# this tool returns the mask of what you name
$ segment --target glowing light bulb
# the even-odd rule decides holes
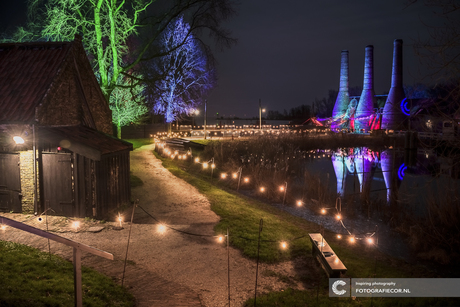
[[[286,249],[287,247],[287,243],[283,241],[283,242],[280,243],[280,245],[282,249]]]
[[[367,238],[368,245],[369,244],[373,244],[374,242],[375,241],[371,238]]]
[[[222,173],[221,176],[222,179],[226,179],[227,175],[226,173]]]
[[[337,236],[338,239],[341,239],[342,237],[339,233]]]
[[[245,183],[248,183],[249,182],[249,178],[247,177],[245,177],[244,180]]]
[[[282,193],[285,189],[284,186],[280,186],[279,189]]]
[[[213,168],[214,169],[216,165],[213,163],[211,164],[211,168]]]
[[[197,158],[199,157],[195,158],[195,163],[199,163],[199,158]]]
[[[264,192],[265,190],[265,188],[264,187],[260,187],[260,192]]]
[[[236,179],[238,177],[238,173],[234,173],[233,172],[232,177]]]
[[[349,241],[351,242],[349,243],[354,243],[355,242],[355,238],[354,237],[350,237]]]
[[[219,242],[223,242],[224,240],[223,236],[219,236],[218,239]]]
[[[22,137],[18,136],[14,136],[13,139],[16,144],[24,144],[24,139]]]
[[[337,220],[341,220],[342,218],[340,214],[337,214],[336,217]]]
[[[80,225],[80,222],[79,221],[75,221],[72,223],[72,227],[76,229],[78,229]]]
[[[327,213],[326,212],[326,211],[323,207],[321,210],[322,215],[323,214]]]
[[[0,228],[2,231],[6,230],[7,226],[3,224],[0,226]]]
[[[302,206],[302,201],[300,200],[297,201],[297,206]]]
[[[206,163],[203,163],[203,168],[207,168],[208,167],[208,163],[204,162]]]
[[[157,228],[157,232],[161,234],[164,234],[166,231],[166,226],[163,224],[158,224]]]

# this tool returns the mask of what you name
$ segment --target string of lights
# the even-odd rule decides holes
[[[335,217],[340,223],[343,228],[348,234],[350,237],[350,241],[352,244],[356,240],[361,240],[370,236],[360,237],[364,234],[352,234],[345,225],[341,213],[341,201],[339,209],[336,203],[336,208],[332,207],[328,208],[324,207],[320,210],[321,214],[326,214],[326,210],[335,209],[337,210]],[[164,142],[159,142],[159,148],[162,148],[166,155],[174,159],[175,155],[182,156],[178,154],[177,150],[174,155],[170,153],[173,152],[166,147]],[[238,179],[238,185],[237,192],[240,186],[242,173],[242,169],[241,167],[235,172],[231,173],[231,177],[234,179]],[[194,161],[198,163],[202,164],[204,169],[208,168],[209,163],[213,163],[211,165],[212,171],[216,166],[214,162],[214,158],[206,162],[201,163],[197,156]],[[279,186],[279,191],[283,193],[283,207],[285,202],[287,190],[287,181],[283,185]],[[221,179],[227,179],[229,176],[229,174],[223,171],[220,175]],[[297,200],[296,203],[299,208],[306,203],[302,200]],[[266,187],[260,185],[259,190],[261,193],[266,192]],[[330,157],[330,154],[319,153],[318,158],[327,156]],[[249,183],[250,180],[249,177],[244,177],[243,180],[244,183]],[[185,160],[187,155],[183,155],[181,159]],[[342,235],[340,233],[337,237],[341,239]],[[186,152],[191,156],[191,151]],[[375,232],[371,235],[371,236],[375,236]],[[312,149],[311,153],[315,152]],[[388,189],[381,189],[382,191]]]
[[[219,242],[223,242],[223,238],[227,235],[211,235],[194,233],[174,228],[162,222],[156,218],[151,214],[145,210],[145,209],[138,205],[139,208],[151,218],[158,223],[157,226],[157,231],[162,234],[165,233],[165,230],[168,229],[175,231],[182,234],[201,237],[212,237],[217,238]],[[279,243],[282,249],[286,249],[288,246],[288,244],[300,239],[307,237],[307,235],[302,235],[304,236],[299,236],[289,240],[277,240],[261,239],[260,242],[275,243]],[[254,242],[258,240],[242,236],[232,236],[236,238]]]

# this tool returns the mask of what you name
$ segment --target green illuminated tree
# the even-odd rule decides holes
[[[144,90],[145,92],[145,85],[138,84],[132,87],[134,81],[132,79],[124,77],[120,77],[119,86],[114,89],[110,97],[109,106],[112,111],[112,120],[117,128],[117,137],[121,139],[121,128],[130,124],[138,123],[148,111],[145,101]]]
[[[186,15],[190,26],[188,34],[200,35],[209,34],[220,47],[229,46],[236,40],[229,37],[229,32],[221,27],[221,23],[233,14],[232,4],[227,0],[175,0],[171,1],[149,0],[29,0],[29,17],[30,21],[27,28],[19,28],[12,37],[15,41],[40,40],[60,41],[73,40],[76,34],[82,35],[84,47],[87,52],[99,81],[102,90],[108,103],[112,91],[118,86],[117,82],[120,76],[129,76],[139,82],[151,81],[134,77],[131,72],[136,71],[143,62],[168,55],[186,42],[186,37],[171,49],[158,48],[158,42],[162,34],[179,15]],[[204,45],[203,40],[199,41]]]

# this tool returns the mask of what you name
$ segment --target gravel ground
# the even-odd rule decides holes
[[[137,306],[228,306],[228,280],[227,249],[224,243],[218,243],[216,238],[187,235],[168,229],[163,234],[157,233],[157,222],[139,208],[135,210],[128,255],[128,264],[124,281],[136,298]],[[132,199],[139,199],[139,205],[158,220],[176,229],[193,233],[208,235],[214,235],[213,228],[219,220],[218,216],[210,210],[210,205],[206,198],[193,187],[164,169],[152,153],[153,145],[148,145],[131,152],[131,167],[133,174],[142,179],[145,185],[132,189]],[[130,223],[124,223],[122,230],[116,230],[117,222],[100,223],[95,221],[82,221],[80,228],[76,231],[70,227],[70,220],[62,217],[48,217],[49,230],[71,239],[114,254],[115,261],[106,260],[83,252],[82,263],[104,273],[121,283],[129,233]],[[312,265],[307,257],[274,265],[259,264],[258,293],[272,291],[281,291],[289,287],[296,289],[303,289],[307,286],[299,281],[299,277],[306,274],[307,267]],[[230,286],[231,306],[242,306],[243,302],[254,295],[256,263],[242,256],[238,250],[230,248]],[[48,240],[9,227],[6,231],[0,231],[0,239],[14,241],[32,246],[48,251]],[[47,228],[44,222],[39,223],[35,217],[17,214],[1,214],[6,217],[13,218],[42,229]],[[51,252],[61,255],[71,260],[72,248],[51,241],[50,246]],[[91,232],[89,227],[104,227],[100,232]],[[126,220],[130,218],[130,210],[123,214]]]

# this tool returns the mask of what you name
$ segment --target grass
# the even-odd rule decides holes
[[[303,268],[308,272],[295,277],[306,284],[315,285],[314,289],[302,291],[290,289],[280,292],[271,292],[258,298],[257,302],[259,306],[328,306],[332,304],[343,306],[398,306],[454,306],[459,304],[458,299],[404,298],[375,298],[371,300],[367,298],[343,299],[329,298],[328,291],[328,280],[316,261],[311,257],[311,244],[308,238],[308,233],[318,232],[319,226],[315,224],[294,216],[267,204],[239,194],[222,186],[218,186],[210,183],[209,171],[203,171],[189,162],[164,159],[154,152],[157,157],[163,161],[163,166],[176,176],[183,179],[197,188],[199,192],[206,196],[211,205],[211,209],[222,218],[215,228],[216,233],[225,234],[228,227],[230,238],[230,244],[241,250],[244,255],[253,259],[257,259],[257,242],[260,218],[264,220],[261,234],[260,261],[274,263],[303,256],[309,259]],[[337,239],[334,233],[326,230],[323,235],[330,245],[346,266],[348,270],[345,277],[358,278],[369,278],[373,277],[384,278],[437,277],[435,273],[428,271],[425,267],[409,264],[394,258],[389,257],[368,246],[359,243],[351,245],[343,240]],[[289,285],[292,281],[285,276],[277,275],[267,271],[265,276],[275,277]],[[280,241],[288,241],[290,247],[286,250],[280,249],[279,245]],[[254,301],[248,300],[245,306],[254,306]]]
[[[203,145],[208,145],[211,141],[212,143],[212,140],[206,139],[207,140],[201,139],[197,139],[192,141],[191,142]]]
[[[0,270],[2,274],[0,281],[0,306],[74,306],[74,294],[73,267],[72,263],[57,256],[48,254],[27,246],[5,241],[0,241]],[[86,267],[82,267],[83,306],[134,306],[134,297],[124,288],[115,284],[110,278]]]
[[[257,258],[257,242],[260,218],[264,220],[261,234],[260,261],[272,263],[293,259],[298,256],[311,254],[311,244],[307,233],[319,231],[320,226],[278,209],[270,205],[215,185],[209,182],[209,177],[200,172],[193,173],[192,165],[189,170],[186,162],[178,162],[168,159],[164,159],[155,153],[163,162],[163,166],[173,174],[183,179],[198,189],[200,193],[204,194],[210,202],[212,210],[222,218],[215,228],[215,232],[223,235],[229,227],[230,243],[235,247],[241,250],[245,256],[253,259]],[[398,263],[399,267],[394,267],[386,263],[393,262],[383,255],[368,247],[357,244],[351,246],[346,242],[335,238],[335,234],[326,230],[324,234],[327,241],[347,266],[350,277],[369,277],[374,275],[374,267],[377,273],[383,272],[380,277],[406,277],[401,269],[402,264]],[[290,247],[286,250],[281,250],[279,243],[283,241],[287,241]],[[375,267],[376,259],[379,261]]]
[[[257,298],[257,306],[272,307],[288,306],[293,307],[316,306],[320,307],[341,306],[383,306],[387,307],[404,306],[458,306],[458,300],[454,299],[438,298],[404,298],[388,297],[384,298],[380,297],[368,298],[360,297],[350,298],[352,297],[344,298],[329,297],[328,289],[320,288],[301,291],[289,288],[284,291],[278,292],[272,292]],[[254,306],[254,297],[244,303],[244,307],[250,307]]]
[[[129,142],[133,144],[133,150],[134,150],[141,147],[145,145],[149,145],[153,143],[153,139],[151,138],[142,138],[138,139],[125,139],[123,140]]]

